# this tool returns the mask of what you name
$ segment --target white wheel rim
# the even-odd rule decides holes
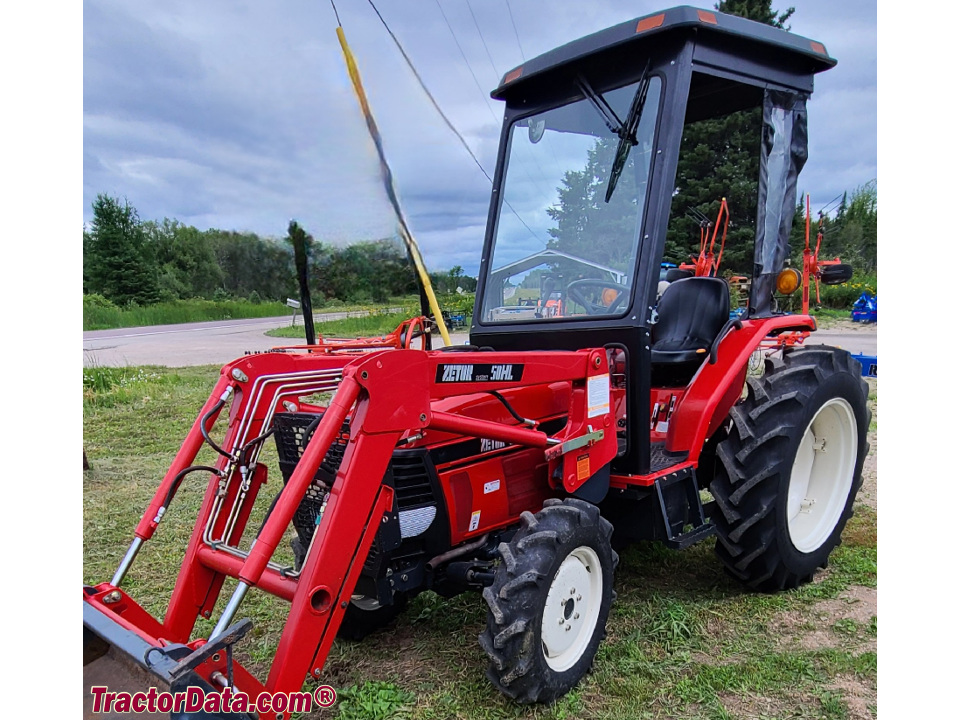
[[[355,606],[364,611],[374,611],[380,608],[381,606],[380,602],[375,598],[363,596],[358,596],[352,596],[351,603]]]
[[[833,531],[843,512],[852,486],[858,447],[857,422],[850,404],[842,398],[832,398],[818,410],[801,438],[790,476],[787,503],[788,529],[791,541],[797,550],[808,553],[820,548]]]
[[[598,620],[602,600],[603,578],[599,557],[594,550],[586,546],[580,546],[569,553],[558,569],[548,591],[541,624],[541,635],[543,654],[548,665],[553,671],[562,672],[572,667],[582,656],[591,640]]]

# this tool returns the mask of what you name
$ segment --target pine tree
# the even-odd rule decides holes
[[[101,294],[118,305],[133,303],[143,305],[154,303],[159,299],[156,262],[146,241],[144,231],[136,211],[126,200],[122,201],[99,193],[92,205],[94,216],[89,233],[85,234],[84,240],[86,287],[88,291]]]
[[[609,202],[604,201],[617,144],[616,138],[599,138],[588,152],[587,163],[582,171],[567,171],[558,190],[560,203],[547,209],[548,214],[557,226],[547,230],[551,236],[548,247],[623,270],[628,268],[632,244],[624,240],[636,231],[638,192],[634,167],[639,150],[630,154],[614,193]],[[580,265],[569,268],[571,272],[583,271]]]

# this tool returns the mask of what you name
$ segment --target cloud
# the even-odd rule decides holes
[[[127,197],[145,219],[171,217],[193,225],[281,235],[294,217],[317,238],[333,241],[366,240],[393,235],[396,226],[380,182],[377,160],[345,71],[332,11],[323,4],[228,2],[86,0],[84,4],[84,221],[91,219],[90,204],[100,191]],[[503,106],[487,96],[502,74],[535,55],[589,33],[660,8],[650,3],[624,5],[613,0],[587,3],[559,0],[549,5],[515,2],[439,2],[410,3],[381,0],[378,6],[432,92],[490,175],[494,172]],[[404,208],[431,268],[462,267],[476,273],[490,201],[490,183],[427,101],[369,4],[355,3],[338,8],[379,125]],[[815,205],[876,177],[876,6],[862,1],[837,5],[823,1],[805,3],[789,21],[794,32],[823,41],[840,65],[815,79],[817,89],[810,103],[810,157],[799,184],[813,195]],[[518,199],[516,210],[525,217],[534,210]],[[531,190],[541,204],[552,189]]]

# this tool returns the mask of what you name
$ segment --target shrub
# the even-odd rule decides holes
[[[865,292],[871,295],[877,295],[877,280],[876,276],[855,275],[850,281],[841,285],[831,286],[821,285],[820,292],[821,304],[825,307],[851,310],[857,299]]]
[[[117,306],[111,301],[102,295],[95,293],[91,293],[83,295],[83,305],[84,309],[91,308],[117,309]]]

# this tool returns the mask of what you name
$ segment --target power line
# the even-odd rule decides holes
[[[367,0],[386,30],[397,47],[421,88],[426,95],[437,112],[448,127],[455,135],[486,178],[493,185],[493,179],[485,169],[462,135],[442,109],[428,88],[408,55],[399,40],[390,28],[372,0]],[[503,197],[503,203],[510,209],[520,222],[538,242],[544,242],[530,227],[508,201]]]
[[[483,89],[473,68],[449,21],[440,4],[440,0],[435,0],[442,16],[463,58],[488,109],[494,119],[498,121],[489,104],[489,96]],[[495,75],[495,83],[499,84],[501,76],[497,70],[484,38],[477,22],[476,17],[468,0],[466,1],[482,44],[486,51]],[[532,176],[529,168],[524,164],[520,166],[533,187],[534,186],[546,197],[552,197],[552,192],[543,193],[542,184]],[[521,146],[526,148],[526,152],[532,159],[543,177],[547,177],[536,156],[528,146]]]
[[[389,27],[372,0],[368,1],[397,47],[421,88],[433,106],[447,126],[455,135],[487,179],[492,183],[492,178],[484,168],[464,138],[441,108],[433,95],[428,88],[398,39]]]
[[[519,34],[517,29],[512,12],[509,0],[505,0],[511,24],[512,25],[517,42],[518,48],[519,48],[522,60],[525,62],[525,55],[520,42]]]
[[[496,80],[498,83],[502,76],[496,67],[489,49],[486,43],[471,4],[469,0],[465,0],[470,13],[487,56],[495,75]]]
[[[479,91],[483,97],[485,105],[495,121],[500,123],[489,104],[486,93],[480,83],[473,69],[471,64],[464,51],[440,3],[440,0],[435,1],[455,43]]]
[[[513,30],[522,61],[525,63],[526,59],[519,36],[518,30],[513,15],[509,0],[505,0],[509,17]],[[552,138],[548,135],[547,137],[546,146],[549,150],[555,166],[560,178],[564,177],[564,171],[557,158],[553,145]],[[537,162],[538,167],[543,171],[542,166]]]

